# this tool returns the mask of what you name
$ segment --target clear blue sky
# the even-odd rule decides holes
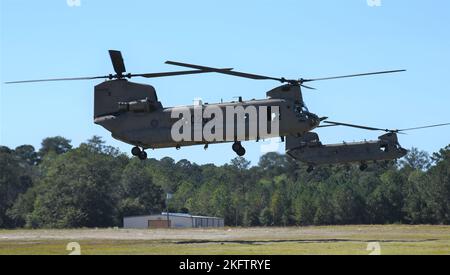
[[[428,124],[450,122],[450,34],[450,2],[446,0],[425,1],[381,0],[381,7],[369,7],[366,0],[331,1],[301,1],[297,0],[277,1],[260,0],[194,1],[127,1],[81,0],[81,7],[69,7],[65,0],[39,1],[1,0],[1,79],[0,144],[12,147],[29,143],[39,149],[42,138],[58,135],[71,139],[74,146],[94,135],[102,136],[109,144],[129,153],[130,146],[113,140],[107,131],[93,123],[93,87],[97,81],[3,85],[4,81],[41,78],[101,75],[113,72],[106,50],[117,49],[123,52],[128,71],[135,73],[163,71],[178,69],[164,64],[164,60],[175,60],[221,67],[232,67],[244,71],[276,76],[297,77],[315,77],[391,69],[408,69],[408,73],[313,83],[318,91],[304,91],[304,97],[311,111],[321,116],[329,116],[332,120],[391,128],[415,127]],[[155,86],[164,106],[191,104],[195,97],[201,97],[207,102],[230,101],[232,97],[241,95],[246,99],[266,97],[264,92],[278,85],[274,82],[242,79],[221,75],[199,75],[148,80],[134,79]],[[169,156],[177,160],[185,158],[198,163],[226,163],[235,157],[230,144],[211,146],[205,153],[202,147],[150,151],[148,155],[158,158]],[[407,148],[414,146],[432,152],[450,144],[450,127],[412,132],[400,138],[402,145]],[[376,138],[379,133],[347,128],[332,128],[319,130],[322,141],[328,143]],[[259,143],[246,142],[247,158],[256,164],[261,154]]]

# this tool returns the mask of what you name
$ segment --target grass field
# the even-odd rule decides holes
[[[375,225],[373,226],[344,226],[310,227],[266,228],[245,228],[145,230],[110,229],[50,230],[0,230],[0,254],[58,254],[67,255],[71,252],[66,249],[69,242],[77,242],[81,248],[81,254],[85,255],[96,254],[142,254],[187,255],[192,254],[207,255],[214,254],[243,255],[292,254],[296,255],[307,254],[351,254],[368,255],[373,251],[367,249],[370,242],[378,248],[381,255],[396,254],[445,254],[450,255],[450,226],[439,226]]]

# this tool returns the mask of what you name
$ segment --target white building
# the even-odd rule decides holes
[[[192,228],[215,227],[224,227],[224,219],[215,217],[196,216],[188,214],[174,213],[166,213],[164,212],[158,215],[136,216],[128,217],[124,217],[123,222],[125,228],[147,229],[148,228]]]

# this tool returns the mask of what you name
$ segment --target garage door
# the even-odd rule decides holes
[[[171,222],[170,220],[148,220],[148,227],[151,228],[170,228]]]

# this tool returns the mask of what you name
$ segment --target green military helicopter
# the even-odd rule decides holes
[[[206,150],[210,144],[232,142],[232,150],[239,156],[244,156],[246,151],[240,142],[250,140],[257,141],[268,138],[277,137],[286,142],[286,153],[295,159],[309,164],[308,171],[312,171],[316,165],[354,162],[361,162],[361,170],[366,169],[366,161],[391,160],[401,158],[408,152],[398,144],[397,134],[410,129],[398,130],[388,130],[337,122],[327,121],[328,117],[320,117],[308,110],[302,96],[302,88],[315,89],[305,84],[310,82],[402,72],[406,70],[385,71],[314,79],[291,79],[271,77],[235,71],[231,68],[216,68],[170,61],[165,62],[171,65],[186,67],[191,70],[167,72],[136,74],[127,73],[121,51],[110,50],[109,53],[115,73],[102,76],[18,81],[7,82],[7,84],[40,82],[49,81],[88,80],[104,79],[105,81],[94,87],[94,122],[111,132],[112,137],[133,146],[131,153],[142,160],[147,159],[146,149],[171,148],[179,148],[195,145],[203,145]],[[217,73],[257,80],[274,80],[283,84],[267,92],[265,99],[257,99],[245,101],[240,97],[235,101],[210,104],[198,102],[198,104],[174,107],[164,107],[158,98],[155,88],[150,85],[132,82],[128,80],[135,77],[153,78],[195,74]],[[312,131],[316,128],[342,126],[361,128],[368,130],[382,130],[388,132],[377,140],[335,145],[323,145],[320,141],[318,135]],[[416,129],[450,125],[450,123],[415,128]]]

